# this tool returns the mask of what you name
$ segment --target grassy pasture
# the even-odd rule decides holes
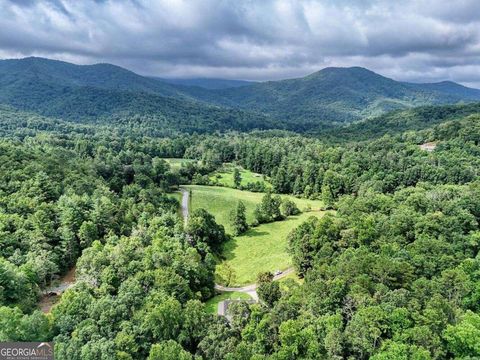
[[[267,188],[271,188],[271,184],[265,179],[263,175],[247,170],[239,166],[232,164],[224,164],[222,168],[213,173],[210,177],[210,180],[217,183],[222,186],[229,187],[234,187],[233,174],[235,167],[239,169],[241,176],[241,185],[245,186],[249,183],[253,183],[257,182],[264,183]]]
[[[182,164],[191,163],[197,162],[197,160],[192,159],[174,158],[166,158],[162,159],[164,160],[169,164],[172,169],[177,170],[181,168]]]
[[[240,236],[235,237],[225,244],[223,255],[224,261],[234,270],[235,276],[235,285],[243,285],[254,283],[258,273],[267,271],[284,270],[292,266],[291,260],[287,251],[287,238],[289,233],[295,228],[306,220],[309,216],[321,216],[322,212],[315,212],[303,213],[299,215],[290,217],[285,220],[261,225],[250,229],[245,233]]]
[[[225,226],[226,232],[231,233],[231,228],[229,218],[229,214],[237,205],[240,200],[245,204],[248,222],[254,221],[254,211],[257,204],[260,203],[264,194],[245,191],[223,187],[219,187],[195,185],[188,185],[183,187],[192,191],[191,204],[191,211],[202,207],[215,216],[216,222]],[[293,200],[301,211],[304,211],[307,207],[311,208],[312,212],[319,211],[322,206],[322,202],[317,200],[300,199],[287,195],[281,195]]]
[[[267,271],[284,270],[291,266],[291,260],[286,250],[287,246],[287,235],[310,216],[322,216],[322,201],[300,199],[286,195],[281,196],[294,200],[301,211],[310,206],[311,211],[304,212],[296,216],[292,216],[282,221],[265,224],[250,229],[240,236],[234,237],[225,245],[223,255],[223,262],[227,263],[235,272],[235,285],[243,285],[253,283],[259,272]],[[222,187],[191,185],[184,188],[192,190],[191,209],[204,208],[215,216],[217,222],[225,226],[227,232],[231,232],[229,221],[229,213],[237,204],[240,200],[244,202],[247,212],[247,221],[251,222],[253,218],[253,213],[256,205],[261,201],[263,194]],[[217,279],[220,283],[222,279]]]

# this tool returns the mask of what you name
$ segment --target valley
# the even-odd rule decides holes
[[[0,0],[0,359],[19,360],[371,360],[480,360],[480,8],[478,1],[386,0],[268,0],[262,1],[228,0]]]
[[[404,359],[441,360],[478,357],[480,242],[480,108],[476,90],[453,83],[412,84],[389,79],[362,68],[327,68],[301,78],[268,82],[194,81],[166,81],[142,76],[113,65],[77,65],[37,58],[0,62],[0,341],[53,341],[58,359],[187,360],[271,359]]]

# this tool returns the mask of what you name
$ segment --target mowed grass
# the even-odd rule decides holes
[[[215,296],[208,300],[205,304],[205,308],[208,313],[213,314],[217,314],[218,310],[218,303],[225,300],[250,300],[251,298],[248,294],[239,292],[226,292]]]
[[[249,183],[253,183],[257,182],[264,183],[267,188],[271,188],[271,184],[260,174],[247,170],[239,166],[232,164],[224,164],[224,166],[219,170],[213,173],[210,177],[210,181],[216,182],[220,185],[228,187],[234,187],[234,181],[233,177],[234,169],[237,168],[239,169],[241,176],[241,185],[245,186]]]
[[[169,164],[172,169],[177,170],[181,168],[183,164],[197,162],[197,160],[192,159],[174,158],[165,158],[162,160],[164,160]]]
[[[247,222],[251,223],[254,219],[254,211],[257,204],[260,203],[264,194],[245,191],[223,187],[192,185],[188,185],[183,187],[192,191],[191,202],[190,206],[192,210],[203,208],[215,216],[216,222],[225,226],[227,233],[232,233],[232,229],[230,225],[230,219],[229,215],[231,211],[235,209],[239,201],[243,202],[246,208],[247,218]],[[298,208],[302,211],[309,207],[314,211],[320,210],[323,202],[316,200],[301,199],[286,195],[281,195],[291,199],[297,204]]]
[[[266,271],[285,270],[292,266],[291,259],[287,251],[288,244],[287,239],[289,233],[311,216],[321,216],[323,213],[319,211],[314,211],[290,217],[285,220],[261,225],[250,229],[242,235],[235,237],[225,244],[223,254],[224,262],[228,264],[234,271],[235,277],[234,285],[244,285],[254,283],[258,274]]]
[[[266,271],[284,270],[291,266],[291,260],[287,250],[287,237],[291,231],[311,216],[321,217],[324,212],[320,211],[323,202],[314,200],[300,199],[286,195],[282,195],[295,201],[300,210],[311,209],[296,216],[292,216],[282,221],[260,225],[250,229],[243,235],[235,237],[225,244],[222,256],[224,262],[228,264],[234,271],[235,275],[234,285],[243,285],[253,283],[258,273]],[[204,208],[215,216],[216,222],[225,226],[227,232],[231,233],[229,214],[237,205],[240,200],[245,204],[247,212],[247,221],[251,222],[254,218],[253,214],[256,206],[261,200],[264,194],[245,191],[222,187],[191,185],[183,187],[192,190],[191,209]]]

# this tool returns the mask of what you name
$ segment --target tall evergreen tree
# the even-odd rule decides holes
[[[241,184],[242,178],[239,170],[237,169],[239,168],[235,168],[233,174],[233,179],[235,188],[239,188]]]
[[[246,208],[243,202],[239,201],[237,206],[235,210],[232,211],[231,216],[231,223],[234,230],[234,235],[239,235],[248,230],[248,224],[246,218]]]

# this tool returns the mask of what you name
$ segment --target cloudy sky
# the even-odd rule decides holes
[[[107,62],[126,67],[141,74],[168,77],[219,77],[258,80],[280,79],[301,76],[328,66],[365,66],[384,75],[400,80],[413,81],[452,80],[480,88],[480,5],[478,0],[205,0],[42,0],[0,0],[0,58],[15,58],[36,55],[84,64]]]

